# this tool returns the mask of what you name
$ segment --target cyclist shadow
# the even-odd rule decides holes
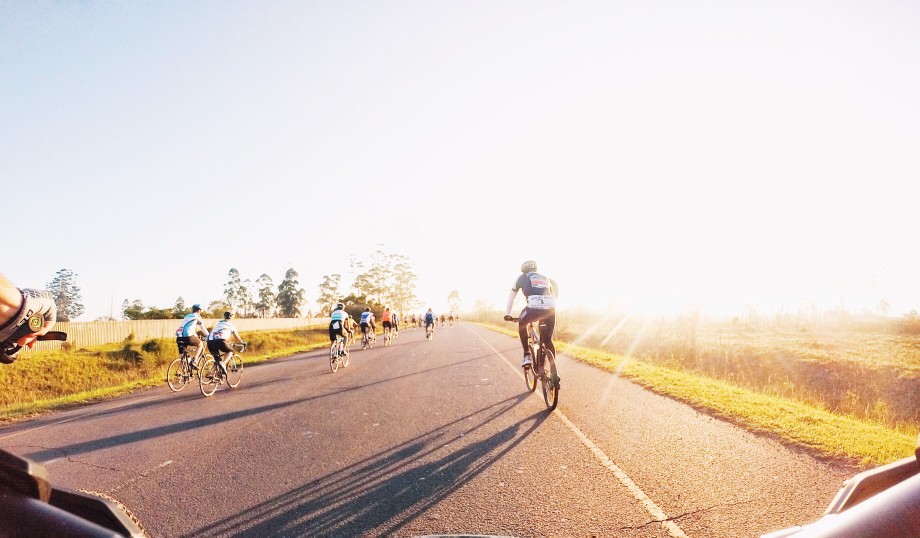
[[[448,423],[339,471],[330,474],[194,532],[194,536],[222,536],[228,533],[244,536],[356,536],[366,534],[395,535],[432,507],[488,469],[527,438],[551,415],[542,410],[462,447],[454,448],[466,438],[474,438],[488,425],[527,399],[528,394],[522,394]],[[464,437],[448,436],[444,431],[453,426],[463,426]],[[478,423],[468,429],[465,425],[469,418],[484,414]]]

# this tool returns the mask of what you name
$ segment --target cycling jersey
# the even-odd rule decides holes
[[[391,322],[392,320],[392,315],[390,311],[389,310],[385,310],[382,314],[382,318],[381,318],[383,322]]]
[[[207,338],[208,341],[217,340],[228,340],[233,334],[238,332],[234,324],[227,320],[220,320],[214,327]]]
[[[555,308],[556,304],[555,299],[558,294],[558,288],[555,281],[541,274],[534,272],[528,272],[519,276],[512,288],[512,291],[516,292],[520,289],[527,300],[529,308],[544,309]]]
[[[204,323],[200,313],[196,312],[186,315],[176,332],[176,337],[188,337],[196,334],[199,326],[203,332],[206,332],[204,328]]]
[[[425,316],[424,320],[426,325],[433,325],[434,323],[434,317],[433,313],[426,313]]]
[[[332,312],[331,317],[331,321],[344,321],[348,316],[347,312],[341,310],[336,310]]]
[[[361,325],[370,323],[374,320],[374,316],[372,312],[363,312],[361,315],[360,321]]]

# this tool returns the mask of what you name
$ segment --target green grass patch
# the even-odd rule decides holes
[[[914,454],[918,432],[916,428],[893,428],[882,423],[839,414],[791,398],[763,393],[737,386],[729,382],[678,369],[658,365],[591,348],[555,341],[557,351],[568,356],[624,377],[656,392],[682,401],[753,431],[771,434],[788,443],[807,448],[824,457],[845,460],[865,468],[885,464]],[[518,338],[517,331],[482,322],[486,328]]]
[[[108,398],[146,387],[165,385],[166,366],[179,355],[174,339],[157,339],[143,342],[128,341],[87,349],[43,351],[23,355],[14,363],[0,368],[0,383],[5,388],[0,393],[0,421],[8,422],[27,419],[41,413],[60,408]],[[329,342],[327,329],[316,329],[291,331],[255,331],[242,334],[249,345],[243,356],[244,364],[251,364],[327,346]]]

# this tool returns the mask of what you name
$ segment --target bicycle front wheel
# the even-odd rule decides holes
[[[227,375],[227,383],[232,388],[236,388],[240,384],[243,372],[243,363],[240,356],[234,353],[226,365]]]
[[[558,402],[559,388],[559,381],[553,353],[549,349],[545,350],[542,383],[544,399],[547,406],[550,410],[554,410],[557,406]]]
[[[207,397],[213,395],[220,381],[219,368],[218,364],[212,357],[208,357],[203,363],[199,372],[199,379],[200,389],[203,395]]]
[[[189,381],[190,375],[188,364],[183,358],[178,358],[171,362],[167,370],[167,382],[169,387],[172,391],[177,392],[183,389]]]

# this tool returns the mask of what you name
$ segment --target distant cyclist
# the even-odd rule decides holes
[[[344,303],[338,303],[331,314],[331,319],[329,327],[329,334],[331,342],[335,343],[337,336],[341,336],[347,343],[349,331],[347,327],[350,317],[344,309]],[[347,345],[344,352],[347,353]]]
[[[429,308],[427,312],[425,313],[424,318],[424,325],[426,329],[431,326],[433,332],[434,327],[436,319],[435,315],[433,313],[432,308]]]
[[[371,311],[370,307],[366,307],[364,312],[362,312],[359,323],[361,329],[362,335],[366,333],[369,326],[371,330],[371,334],[375,334],[376,327],[374,315]]]
[[[394,311],[392,314],[392,325],[394,333],[394,337],[398,337],[399,318],[398,314]]]
[[[544,340],[545,347],[555,354],[555,349],[552,340],[555,326],[556,300],[558,293],[558,287],[555,281],[537,272],[537,265],[535,261],[529,260],[523,263],[521,267],[521,274],[517,279],[512,288],[507,303],[504,319],[509,321],[513,319],[510,315],[516,295],[521,290],[528,303],[519,315],[519,334],[524,352],[522,366],[527,366],[532,364],[528,346],[528,336],[526,326],[530,323],[545,319],[546,331],[541,336]]]
[[[239,334],[236,327],[230,320],[232,317],[232,313],[228,311],[223,313],[223,319],[217,322],[207,337],[207,346],[209,351],[216,360],[220,366],[222,373],[226,374],[225,363],[229,355],[233,351],[228,342],[231,338],[242,344],[245,343]]]
[[[357,328],[358,324],[351,315],[346,312],[346,316],[344,322],[344,327],[348,337],[349,341],[354,341],[354,334]]]
[[[390,310],[389,307],[385,307],[382,313],[381,317],[384,333],[391,332],[393,325],[393,315]]]
[[[195,350],[191,357],[191,362],[194,367],[198,366],[199,360],[204,350],[206,345],[203,339],[207,337],[208,333],[201,315],[201,306],[195,303],[192,307],[192,312],[185,316],[176,332],[176,341],[180,354],[189,346],[195,345]]]

